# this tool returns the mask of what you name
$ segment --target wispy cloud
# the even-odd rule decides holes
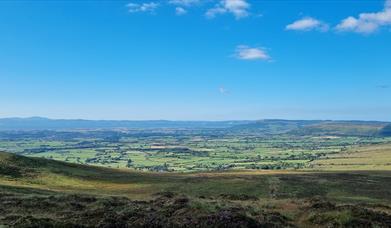
[[[391,87],[388,85],[382,84],[384,85],[377,85],[376,88],[383,89],[388,89]]]
[[[262,61],[270,60],[271,58],[265,50],[264,48],[255,47],[251,47],[244,45],[238,45],[235,51],[235,56],[237,59],[246,60],[264,60]]]
[[[249,14],[248,9],[249,11],[250,5],[246,0],[220,0],[220,2],[214,7],[206,11],[206,17],[211,18],[213,18],[220,14],[223,14],[230,13],[234,15],[236,19],[241,19],[239,18],[247,17]]]
[[[223,86],[219,87],[219,93],[223,95],[229,95],[230,91],[228,90]]]
[[[176,7],[175,10],[176,15],[180,16],[181,15],[187,14],[187,10],[182,7]]]
[[[182,6],[189,6],[200,3],[200,0],[170,0],[168,1],[169,3],[170,4]]]
[[[347,32],[352,32],[365,34],[369,34],[375,32],[380,28],[384,26],[391,26],[391,0],[387,0],[383,10],[378,12],[370,13],[362,13],[357,17],[350,16],[342,20],[336,27],[336,31]]]
[[[159,4],[155,2],[150,2],[148,3],[129,3],[125,6],[129,9],[128,10],[130,13],[145,12],[153,13],[159,6]]]
[[[193,7],[197,5],[201,4],[201,0],[168,0],[168,3],[175,6],[175,14],[179,16],[187,14],[189,8]]]
[[[319,31],[325,32],[329,30],[329,25],[317,19],[310,17],[305,17],[303,18],[298,20],[286,26],[286,30],[306,31],[318,30]]]

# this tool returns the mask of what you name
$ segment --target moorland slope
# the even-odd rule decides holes
[[[386,227],[391,224],[391,173],[386,171],[315,172],[297,171],[239,171],[184,174],[172,173],[149,173],[72,164],[38,158],[29,158],[7,153],[0,153],[0,202],[3,206],[0,210],[0,224],[8,226],[77,226],[84,227],[97,226],[102,227],[115,226],[173,227],[177,226],[204,227],[212,226],[223,227],[320,227],[337,226],[348,227],[359,226]]]

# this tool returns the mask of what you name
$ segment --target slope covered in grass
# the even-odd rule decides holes
[[[159,192],[170,191],[196,197],[220,197],[225,195],[234,197],[253,197],[267,199],[275,198],[279,199],[300,198],[319,196],[330,198],[341,201],[351,200],[377,202],[389,202],[387,195],[391,194],[391,173],[386,171],[371,172],[367,171],[335,172],[287,171],[237,171],[183,174],[175,173],[159,173],[141,172],[73,164],[37,158],[29,158],[6,153],[0,153],[0,164],[1,168],[0,185],[18,187],[24,187],[61,192],[103,195],[115,195],[128,197],[134,199],[146,199]]]
[[[373,145],[365,145],[353,147],[339,153],[333,154],[327,156],[311,162],[311,168],[318,170],[332,170],[336,171],[357,170],[391,170],[391,144],[377,144]]]
[[[366,171],[337,172],[271,171],[239,171],[184,174],[174,173],[149,173],[72,164],[37,158],[29,158],[7,153],[0,153],[0,205],[0,225],[32,227],[72,226],[87,227],[91,226],[98,227],[116,226],[123,227],[171,227],[175,226],[204,227],[216,226],[225,227],[326,227],[334,226],[347,227],[387,227],[391,220],[391,172],[383,171],[372,172]]]
[[[385,122],[376,122],[354,121],[325,121],[316,124],[304,126],[304,127],[292,131],[289,133],[296,135],[326,135],[347,136],[374,136],[379,134],[379,132],[388,124]]]
[[[388,122],[370,121],[339,121],[317,120],[262,120],[258,121],[234,126],[228,130],[235,132],[248,133],[273,134],[284,134],[284,133],[292,135],[328,135],[351,136],[372,136],[377,135],[389,124]]]

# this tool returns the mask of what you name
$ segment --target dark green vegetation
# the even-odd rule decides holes
[[[276,172],[263,173],[259,171],[246,171],[184,174],[164,173],[149,173],[94,167],[53,161],[37,158],[27,158],[1,152],[0,157],[1,172],[0,179],[0,224],[11,226],[39,227],[62,226],[95,226],[104,227],[116,225],[120,227],[129,226],[160,227],[191,226],[206,227],[210,226],[225,227],[309,227],[317,226],[324,227],[336,226],[349,227],[388,227],[391,223],[391,202],[389,196],[391,192],[391,174],[386,171],[368,172],[324,172],[320,173],[310,172]]]
[[[0,202],[8,207],[0,212],[10,216],[0,216],[0,222],[10,226],[33,227],[149,227],[239,227],[282,226],[287,227],[292,226],[289,219],[278,213],[259,213],[255,216],[247,215],[241,211],[241,208],[225,208],[211,213],[205,210],[199,210],[191,205],[192,201],[183,196],[175,196],[170,193],[165,193],[150,201],[132,201],[127,198],[119,197],[113,197],[99,198],[91,196],[68,195],[37,196],[24,198],[23,195],[13,194],[4,194],[0,196]],[[24,213],[19,213],[22,208]]]
[[[388,136],[389,138],[391,135],[391,124],[390,124],[386,126],[381,130],[379,135],[386,137]]]
[[[0,226],[23,227],[250,227],[391,227],[391,138],[389,134],[390,123],[350,121],[291,121],[279,120],[215,122],[149,122],[51,121],[39,118],[29,119],[11,119],[22,123],[14,125],[14,130],[0,131],[0,152],[0,170]],[[3,119],[0,129],[8,129],[10,125]],[[53,126],[45,130],[36,127],[40,124]],[[121,124],[126,124],[125,128],[117,128]],[[79,125],[88,129],[75,128]]]

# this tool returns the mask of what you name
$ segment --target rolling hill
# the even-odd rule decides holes
[[[30,118],[6,118],[0,119],[0,131],[20,131],[43,130],[72,130],[85,129],[89,130],[104,129],[198,129],[219,129],[228,132],[249,134],[275,134],[320,135],[346,135],[361,136],[390,135],[390,123],[386,122],[370,121],[340,121],[318,120],[286,120],[272,119],[253,121],[176,121],[156,120],[152,121],[104,120],[84,120],[80,119],[74,120],[54,119],[50,119],[38,117]]]
[[[346,136],[375,136],[379,134],[388,123],[386,122],[362,121],[325,121],[316,124],[308,125],[298,129],[290,131],[290,134],[301,135],[325,135]]]
[[[387,130],[382,130],[389,124],[388,122],[368,121],[340,121],[318,120],[262,120],[256,122],[238,125],[231,127],[230,130],[234,132],[249,133],[278,134],[303,135],[314,135],[318,136],[321,135],[366,136],[373,136],[378,135],[384,131],[386,135]]]
[[[191,227],[208,227],[212,226],[225,227],[329,227],[336,224],[342,227],[361,226],[387,227],[391,222],[391,202],[389,196],[391,192],[391,173],[386,171],[368,172],[352,171],[348,172],[260,171],[240,171],[185,174],[171,173],[150,173],[88,166],[35,158],[29,158],[7,153],[0,153],[0,204],[6,206],[0,208],[0,225],[32,227],[73,226],[86,227],[90,226],[103,227],[111,226],[164,227],[186,226]]]

